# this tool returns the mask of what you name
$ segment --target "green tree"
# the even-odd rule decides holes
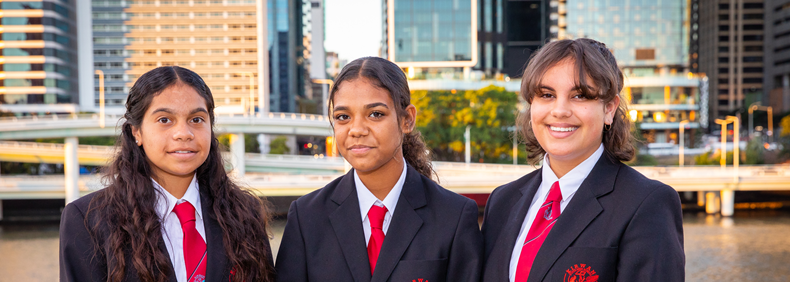
[[[286,143],[287,143],[287,138],[284,136],[278,136],[278,137],[272,140],[270,144],[270,154],[286,154],[291,151],[290,150]]]
[[[492,85],[479,90],[471,91],[428,91],[420,90],[412,92],[412,103],[418,108],[417,119],[417,128],[422,134],[427,146],[431,148],[436,160],[449,161],[464,161],[464,134],[467,126],[471,127],[471,139],[472,161],[504,163],[512,162],[512,129],[515,124],[517,111],[518,97],[516,93],[507,91],[502,87],[497,87]]]
[[[260,147],[259,143],[257,139],[258,134],[244,134],[245,148],[245,152],[250,153],[260,153]],[[218,141],[224,149],[228,149],[230,145],[230,134],[222,134],[217,137]]]

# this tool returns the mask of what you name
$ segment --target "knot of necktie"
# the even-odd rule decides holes
[[[188,222],[192,221],[196,221],[195,210],[194,206],[190,203],[185,201],[185,202],[176,205],[173,211],[178,216],[181,226]]]
[[[370,210],[369,209],[368,215],[370,222],[372,228],[382,229],[383,227],[384,218],[387,211],[388,211],[386,207],[379,206],[375,205],[373,205]]]
[[[550,190],[546,200],[548,201],[555,202],[560,202],[563,198],[563,196],[560,188],[559,181],[555,181]]]

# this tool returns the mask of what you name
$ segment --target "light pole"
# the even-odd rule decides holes
[[[331,91],[334,83],[333,80],[329,79],[312,79],[312,82],[318,84],[327,84],[329,88],[328,92],[329,91]],[[324,102],[324,106],[322,110],[324,114],[324,116],[328,116],[328,111],[327,106],[328,108],[328,102],[327,91],[322,91],[322,101]]]
[[[680,167],[684,167],[684,152],[685,140],[684,135],[685,125],[689,123],[689,121],[688,120],[684,120],[679,123],[679,165]]]
[[[740,121],[738,117],[732,116],[727,116],[726,119],[716,119],[715,122],[722,125],[721,154],[721,160],[720,162],[722,169],[726,166],[726,146],[727,124],[732,123],[734,127],[733,142],[734,147],[733,150],[734,155],[733,158],[733,164],[736,172],[735,176],[737,179],[737,174],[739,166],[739,125]]]
[[[100,76],[99,77],[99,91],[100,97],[99,101],[100,107],[100,118],[99,116],[100,127],[103,128],[105,127],[105,95],[104,78],[104,74],[102,70],[95,70],[95,74]]]
[[[762,110],[767,112],[768,118],[768,132],[767,134],[769,138],[769,143],[771,143],[773,139],[773,120],[772,107],[768,106],[760,106],[760,102],[756,102],[749,106],[748,110],[749,120],[748,119],[749,125],[749,137],[751,138],[753,135],[753,131],[754,127],[753,122],[753,112],[756,110]]]
[[[250,86],[249,84],[250,92],[250,97],[249,108],[250,116],[254,116],[255,114],[255,103],[254,80],[254,74],[251,72],[243,72],[240,74],[244,75],[248,75],[250,78]]]

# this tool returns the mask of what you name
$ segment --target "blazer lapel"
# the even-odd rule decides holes
[[[520,189],[521,197],[516,200],[513,204],[509,214],[508,220],[502,231],[496,241],[497,243],[492,251],[491,256],[496,258],[488,258],[488,260],[501,262],[491,266],[495,268],[494,273],[500,273],[502,281],[508,280],[510,263],[513,249],[515,245],[523,223],[533,198],[541,184],[542,179],[542,175],[539,169],[532,178],[528,180]]]
[[[427,202],[421,175],[408,164],[406,179],[388,230],[383,243],[380,255],[377,261],[376,267],[371,281],[387,281],[387,280],[422,225],[423,221],[415,210],[425,206]]]
[[[329,218],[341,248],[347,264],[351,271],[355,281],[368,282],[371,278],[370,269],[359,206],[359,201],[356,195],[356,191],[353,174],[353,168],[349,173],[345,175],[338,184],[335,190],[331,196],[331,200],[338,205],[335,211],[330,214]]]
[[[210,198],[201,193],[201,201],[203,221],[205,227],[207,250],[207,258],[206,281],[223,281],[227,280],[230,273],[230,269],[228,265],[228,261],[224,246],[223,237],[223,232],[217,221],[212,208],[212,202]]]
[[[529,276],[528,281],[542,281],[555,262],[583,231],[603,210],[597,198],[612,191],[614,187],[616,177],[621,164],[613,163],[604,153],[588,176],[583,182],[560,217],[544,242],[537,254]]]

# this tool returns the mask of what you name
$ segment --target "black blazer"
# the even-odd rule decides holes
[[[323,188],[302,197],[291,204],[275,267],[278,281],[356,281],[360,282],[407,281],[439,282],[444,281],[479,281],[482,265],[482,238],[478,225],[478,209],[474,201],[446,190],[408,166],[406,179],[381,250],[373,276],[371,276],[359,204],[354,180],[353,171],[333,181]]]
[[[617,161],[613,161],[604,153],[573,197],[557,221],[537,254],[527,281],[570,281],[570,274],[579,274],[590,277],[597,274],[599,282],[612,281],[684,281],[684,269],[685,259],[683,245],[682,214],[678,192],[667,185],[647,178],[632,168]],[[485,261],[483,281],[508,281],[509,266],[514,245],[532,199],[541,183],[541,171],[537,170],[517,180],[497,188],[491,195],[487,203],[482,230],[485,242]],[[574,281],[585,281],[578,278]]]
[[[104,193],[103,189],[80,198],[66,206],[62,214],[60,226],[60,281],[90,281],[101,282],[106,281],[108,273],[107,264],[110,258],[104,254],[110,253],[105,237],[101,236],[95,241],[91,238],[86,227],[85,215],[88,210],[90,201],[99,193]],[[202,212],[206,238],[208,263],[206,271],[207,281],[229,281],[231,271],[225,251],[222,229],[218,223],[211,207],[211,201],[201,193]],[[135,270],[130,261],[131,256],[127,255],[127,262],[124,281],[140,281]],[[176,282],[175,272],[168,257],[169,270],[168,281]],[[92,212],[88,221],[91,227],[97,221],[96,212]],[[162,253],[168,253],[163,239],[158,246]],[[106,234],[108,226],[100,225],[100,233]],[[272,258],[268,240],[266,240],[268,257]],[[103,249],[103,252],[98,252],[99,248]]]

